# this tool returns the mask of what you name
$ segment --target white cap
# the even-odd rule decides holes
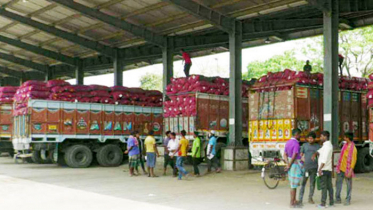
[[[211,130],[210,133],[214,135],[216,134],[216,131],[215,130]]]

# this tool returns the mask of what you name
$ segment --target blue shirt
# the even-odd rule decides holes
[[[212,146],[212,149],[211,154],[215,156],[216,154],[216,150],[217,138],[214,136],[212,136],[209,141],[209,146],[213,145]]]
[[[140,154],[139,148],[139,144],[136,138],[132,136],[130,136],[127,142],[127,147],[128,151],[131,147],[133,147],[130,152],[129,150],[129,156],[137,155]]]

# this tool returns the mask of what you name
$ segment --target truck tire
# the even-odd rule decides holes
[[[357,162],[355,168],[355,172],[359,173],[370,172],[372,169],[373,163],[373,159],[370,155],[369,152],[369,148],[367,147],[362,148],[358,149],[357,160]]]
[[[33,150],[32,152],[32,156],[31,158],[33,162],[34,163],[39,164],[43,164],[44,162],[44,161],[41,157],[41,155],[40,150]]]
[[[122,163],[123,159],[123,152],[119,146],[110,144],[102,147],[98,150],[96,158],[97,158],[98,163],[102,166],[107,167],[111,167],[118,166]]]
[[[66,163],[69,167],[76,168],[85,168],[89,167],[92,161],[93,157],[92,152],[87,146],[83,145],[72,145],[74,146],[70,146],[66,151],[64,157]]]

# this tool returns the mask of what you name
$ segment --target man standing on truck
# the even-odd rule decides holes
[[[149,171],[148,177],[158,177],[154,174],[154,170],[156,162],[156,158],[160,156],[159,155],[157,148],[155,139],[153,136],[154,133],[153,130],[151,130],[145,140],[145,143],[144,141],[147,157],[146,155],[147,159],[148,173]]]
[[[338,204],[342,203],[341,198],[341,193],[342,189],[343,181],[346,180],[347,188],[347,194],[346,199],[344,205],[348,206],[349,205],[350,205],[351,200],[352,182],[352,178],[355,176],[353,171],[356,164],[357,158],[357,150],[353,141],[353,132],[349,132],[344,134],[344,139],[346,142],[343,146],[341,152],[339,160],[336,169],[337,173],[336,188],[336,203]]]
[[[293,208],[300,208],[301,206],[296,200],[296,189],[301,185],[301,181],[303,176],[303,165],[301,162],[300,150],[300,146],[299,142],[301,131],[297,128],[292,130],[292,138],[286,143],[283,158],[286,164],[285,170],[288,171],[288,176],[290,184],[291,191],[290,192],[291,196],[290,203],[290,207]]]
[[[184,64],[184,72],[187,78],[188,76],[189,78],[190,67],[191,69],[192,64],[190,55],[183,50],[185,49],[181,49],[181,52],[183,59],[182,63]]]
[[[209,173],[211,172],[211,168],[214,167],[216,171],[216,173],[220,173],[221,171],[221,169],[219,161],[217,157],[216,156],[216,150],[217,140],[216,133],[213,129],[210,133],[210,137],[207,150],[207,154],[208,170],[207,172]]]
[[[331,134],[327,131],[323,131],[320,136],[320,140],[322,143],[322,147],[312,156],[312,160],[315,160],[316,156],[320,156],[318,158],[318,175],[320,178],[320,183],[322,191],[322,193],[321,204],[317,207],[322,208],[326,208],[326,205],[327,195],[329,191],[329,202],[330,206],[334,206],[334,199],[332,181],[332,164],[333,146],[329,139]]]
[[[186,134],[186,132],[187,131],[183,130],[181,132],[181,139],[179,143],[178,154],[176,162],[177,169],[179,170],[178,180],[181,180],[183,175],[187,177],[189,176],[189,174],[185,169],[183,166],[183,164],[187,156],[189,141],[185,138]]]
[[[310,75],[312,70],[312,67],[309,63],[309,59],[308,61],[307,59],[306,64],[303,68],[303,71],[307,73],[309,75]]]
[[[166,134],[166,137],[163,142],[164,150],[164,171],[163,175],[166,176],[167,168],[168,165],[170,165],[173,171],[173,176],[176,177],[177,173],[175,165],[175,163],[174,159],[169,156],[168,144],[171,139],[171,131],[168,131],[164,134]]]
[[[127,143],[127,149],[124,153],[129,155],[129,159],[130,177],[139,175],[137,174],[134,173],[134,171],[135,167],[138,173],[139,158],[140,159],[139,143],[135,136],[138,133],[135,131],[133,131],[129,137]]]
[[[194,170],[194,175],[198,177],[200,176],[200,171],[199,173],[198,165],[200,164],[201,142],[200,138],[198,137],[198,133],[195,131],[193,134],[194,139],[193,143],[192,152],[192,158]]]
[[[316,133],[314,132],[310,132],[307,136],[307,138],[308,142],[304,144],[301,148],[301,155],[304,159],[304,166],[305,172],[304,174],[300,192],[299,197],[299,202],[302,206],[303,201],[303,197],[308,178],[310,178],[310,185],[309,198],[308,203],[313,204],[314,204],[313,197],[315,186],[317,173],[317,169],[318,165],[316,161],[312,160],[312,158],[313,154],[317,152],[320,148],[320,145],[315,142],[316,140]]]

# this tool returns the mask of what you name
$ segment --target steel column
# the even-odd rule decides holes
[[[324,51],[324,88],[323,92],[324,94],[323,98],[324,116],[324,130],[331,132],[331,139],[335,150],[338,146],[339,134],[339,109],[338,105],[339,101],[339,89],[338,84],[339,80],[338,69],[338,29],[339,21],[338,0],[328,0],[331,9],[328,13],[324,11]]]
[[[78,62],[76,67],[75,68],[76,84],[81,85],[85,84],[84,83],[84,73],[83,66],[82,62]]]
[[[235,147],[236,146],[242,146],[242,96],[241,92],[242,86],[242,29],[242,24],[239,20],[235,24],[233,32],[229,34],[229,43],[230,61],[230,65],[229,92],[230,90],[229,97],[229,146]]]
[[[45,80],[46,82],[52,79],[53,79],[53,73],[51,68],[48,68],[46,73],[45,74]]]
[[[173,64],[174,44],[174,39],[171,37],[165,39],[165,47],[162,48],[162,52],[163,72],[163,92],[165,95],[167,85],[170,84],[171,80],[171,77],[173,77]]]
[[[115,50],[114,63],[114,85],[119,86],[123,86],[123,77],[124,63],[119,54],[119,50],[117,49]]]

